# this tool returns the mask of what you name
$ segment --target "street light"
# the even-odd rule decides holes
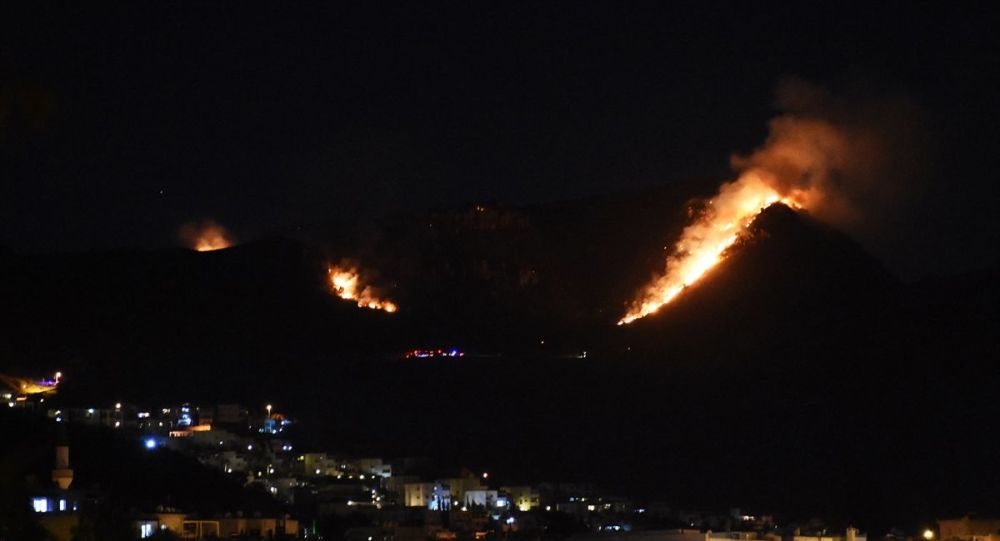
[[[934,532],[930,529],[925,529],[922,535],[925,540],[929,541],[933,540],[935,536]]]
[[[267,414],[267,418],[270,419],[271,417],[272,406],[271,404],[267,404],[266,406]]]

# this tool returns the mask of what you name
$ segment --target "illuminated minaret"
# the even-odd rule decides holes
[[[69,460],[69,447],[65,440],[61,438],[57,444],[56,451],[55,467],[52,471],[52,480],[63,490],[67,490],[70,486],[73,480],[73,471],[70,467]]]

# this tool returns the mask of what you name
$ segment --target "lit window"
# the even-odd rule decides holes
[[[155,524],[151,522],[140,523],[140,538],[144,539],[150,537],[154,534],[155,530]]]
[[[47,498],[41,497],[35,497],[32,501],[34,511],[38,513],[45,513],[49,511],[49,503]]]
[[[59,511],[66,511],[67,509],[67,501],[64,499],[60,499],[59,502]]]

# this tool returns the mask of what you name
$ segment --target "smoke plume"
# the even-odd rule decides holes
[[[892,236],[891,227],[919,195],[927,167],[925,134],[919,109],[913,101],[903,96],[890,94],[874,95],[870,91],[852,90],[837,98],[822,88],[799,79],[789,78],[779,84],[776,95],[776,104],[783,113],[770,121],[768,138],[763,145],[748,155],[736,155],[731,158],[732,167],[742,175],[755,172],[784,197],[791,197],[817,218],[852,232],[864,241],[874,235]]]
[[[180,228],[178,235],[180,239],[189,247],[197,251],[210,251],[228,248],[234,244],[233,238],[225,228],[211,220],[207,220],[200,223],[187,223]]]
[[[796,79],[788,79],[779,86],[776,103],[784,113],[770,122],[768,136],[763,146],[745,156],[734,156],[730,162],[739,175],[736,180],[723,184],[683,231],[667,261],[665,270],[641,291],[618,324],[625,324],[655,312],[668,303],[722,260],[729,249],[765,208],[778,202],[806,210],[816,217],[848,229],[865,240],[874,216],[882,220],[904,206],[903,194],[914,192],[912,183],[903,183],[903,178],[915,178],[920,161],[900,150],[912,148],[919,116],[909,102],[887,98],[872,100],[837,100],[820,88]]]

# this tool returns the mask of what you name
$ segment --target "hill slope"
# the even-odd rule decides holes
[[[516,478],[590,478],[687,505],[757,505],[790,513],[827,513],[875,527],[893,525],[923,514],[988,509],[999,472],[986,449],[999,442],[981,430],[998,410],[991,397],[1000,380],[994,369],[998,332],[996,270],[905,285],[890,276],[851,239],[785,207],[772,207],[754,223],[752,237],[734,248],[724,262],[659,313],[622,328],[613,324],[633,292],[663,264],[663,246],[683,225],[683,215],[664,220],[662,209],[683,207],[669,194],[656,197],[597,200],[525,209],[473,208],[396,218],[331,237],[321,245],[275,240],[207,254],[178,251],[5,258],[1,290],[10,321],[0,335],[5,364],[29,369],[62,368],[71,375],[59,400],[124,393],[173,400],[274,400],[286,405],[313,429],[314,445],[381,454],[428,454]],[[378,272],[379,284],[402,309],[393,315],[359,309],[330,295],[324,285],[325,263],[347,256]],[[505,356],[452,362],[386,361],[403,348],[446,343]],[[566,358],[586,349],[587,359]]]

